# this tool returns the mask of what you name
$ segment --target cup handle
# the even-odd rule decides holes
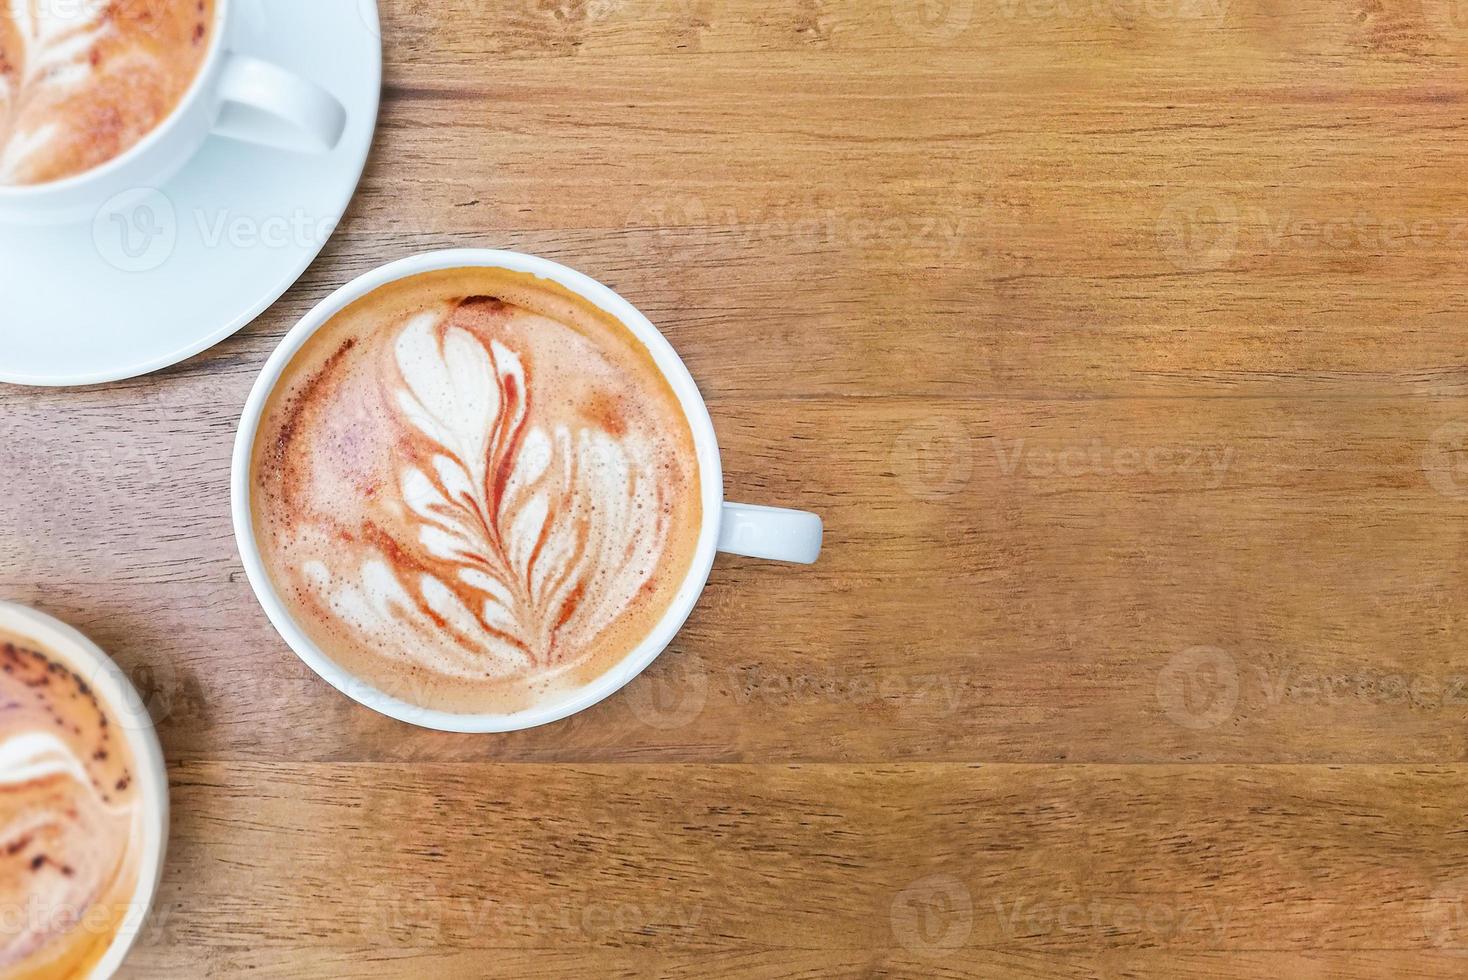
[[[748,504],[724,503],[722,510],[722,519],[717,546],[719,551],[742,556],[807,564],[815,562],[821,551],[823,536],[823,521],[818,515],[803,511]]]
[[[227,54],[218,89],[220,109],[212,132],[218,135],[275,148],[323,154],[334,149],[340,140],[346,124],[346,110],[337,99],[321,87],[271,63],[252,57],[231,52]]]

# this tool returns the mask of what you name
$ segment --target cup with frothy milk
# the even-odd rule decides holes
[[[272,623],[297,654],[336,688],[377,711],[420,726],[462,732],[504,732],[552,722],[594,704],[628,683],[666,647],[694,607],[718,551],[800,563],[815,561],[823,538],[821,520],[806,512],[724,502],[720,456],[707,408],[683,362],[647,318],[610,288],[540,257],[489,249],[430,253],[393,263],[347,284],[305,316],[271,357],[247,400],[234,451],[232,486],[235,531],[248,577]]]
[[[111,977],[140,932],[160,879],[167,839],[168,791],[164,762],[150,717],[123,673],[101,650],[72,628],[26,607],[0,601],[0,746],[0,974],[33,978]]]
[[[336,147],[347,118],[341,103],[324,89],[278,66],[231,50],[231,0],[11,0],[0,8],[0,220],[29,224],[91,220],[109,201],[162,184],[194,155],[211,133],[280,148],[320,152]]]

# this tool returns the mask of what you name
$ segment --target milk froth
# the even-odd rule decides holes
[[[336,315],[296,354],[266,405],[251,461],[252,517],[261,556],[279,597],[303,631],[337,664],[386,693],[422,707],[473,713],[516,710],[593,679],[636,647],[661,619],[687,575],[701,524],[699,476],[692,434],[676,395],[639,340],[614,318],[555,284],[505,270],[472,268],[420,274],[380,288]]]

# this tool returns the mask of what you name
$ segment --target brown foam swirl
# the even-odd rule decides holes
[[[104,955],[122,924],[137,889],[145,816],[134,782],[134,761],[126,740],[92,687],[61,659],[21,637],[0,633],[0,970],[8,977],[81,977]]]
[[[675,395],[641,344],[618,321],[550,283],[498,270],[467,269],[421,275],[385,287],[346,309],[318,332],[291,363],[264,414],[251,469],[256,536],[278,593],[302,628],[338,664],[396,697],[425,707],[464,712],[510,710],[531,704],[553,687],[579,686],[625,656],[661,618],[687,573],[701,520],[697,469],[691,432]]]
[[[0,0],[0,186],[47,183],[92,169],[128,150],[171,114],[197,74],[205,54],[214,19],[214,0]]]

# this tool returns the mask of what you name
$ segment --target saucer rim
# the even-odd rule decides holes
[[[339,230],[333,227],[333,233],[307,246],[292,269],[269,285],[240,312],[209,334],[164,353],[143,360],[96,371],[31,374],[0,368],[0,383],[43,388],[82,388],[138,378],[170,368],[212,348],[250,325],[300,281]],[[380,16],[376,0],[362,1],[353,16],[367,17],[369,13],[379,23],[366,25],[375,42],[369,45],[372,55],[363,87],[363,113],[368,121],[357,146],[353,148],[354,165],[343,167],[343,178],[350,172],[351,181],[343,180],[341,193],[333,199],[330,209],[340,222],[357,193],[374,145],[380,117],[383,71],[383,61]],[[196,154],[179,173],[199,165],[200,152]],[[209,142],[226,138],[211,135]],[[159,282],[166,286],[168,279],[161,276]],[[147,274],[162,273],[166,266]]]

